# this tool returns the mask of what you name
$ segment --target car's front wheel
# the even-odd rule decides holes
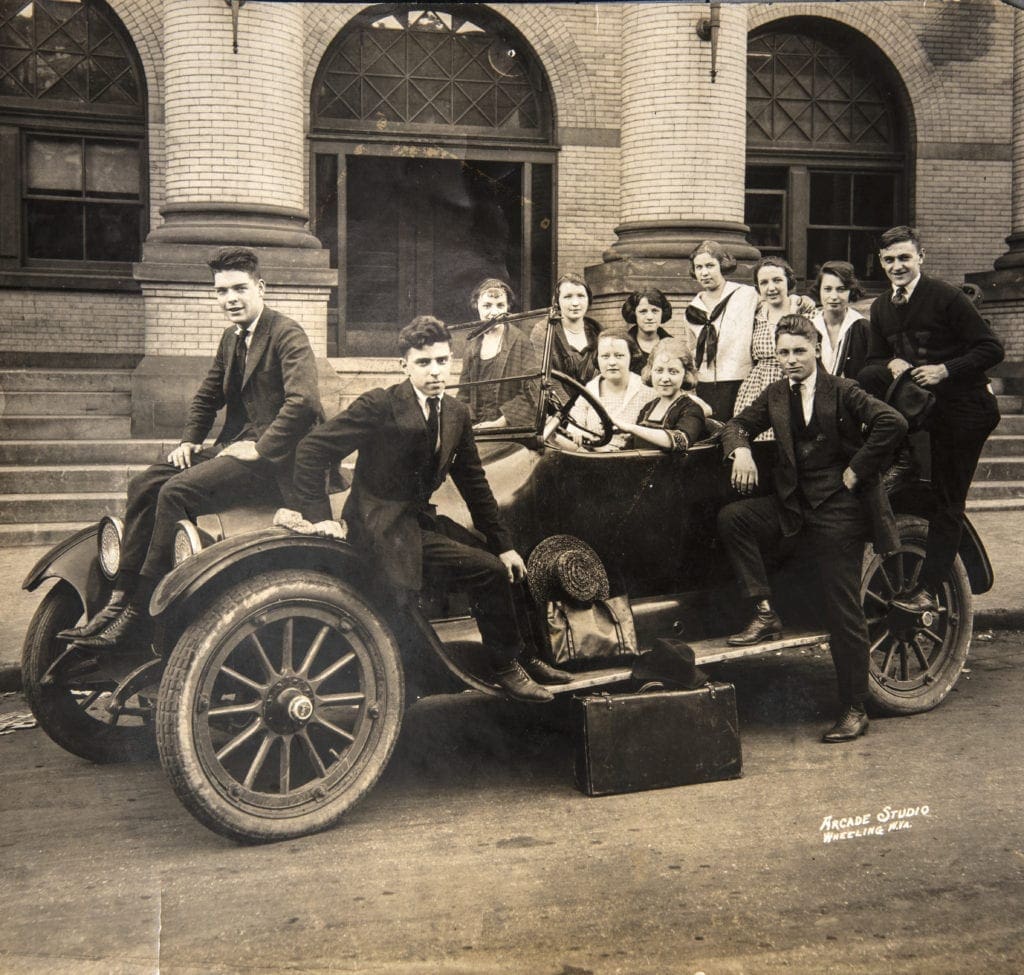
[[[242,842],[260,842],[296,837],[327,828],[371,788],[386,765],[398,735],[404,707],[404,680],[396,643],[369,604],[353,589],[322,573],[285,570],[244,581],[221,595],[185,630],[171,654],[160,690],[156,732],[162,761],[178,798],[208,828]]]
[[[916,585],[923,562],[928,526],[921,518],[899,516],[900,546],[896,552],[885,556],[878,556],[869,545],[866,551],[861,591],[870,640],[869,702],[882,714],[903,715],[927,711],[938,705],[949,693],[959,677],[967,657],[973,630],[972,594],[966,571],[958,556],[936,595],[937,609],[912,616],[892,606],[892,598],[909,594]]]

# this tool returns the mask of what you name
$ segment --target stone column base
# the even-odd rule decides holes
[[[990,320],[996,333],[1004,343],[1006,352],[1005,363],[996,371],[1006,373],[1015,364],[1019,367],[1024,361],[1024,264],[1004,269],[965,275],[965,280],[982,288],[984,299],[980,313]]]

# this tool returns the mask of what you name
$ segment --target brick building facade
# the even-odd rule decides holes
[[[415,5],[246,2],[237,9],[237,54],[233,50],[233,10],[222,0],[25,0],[0,7],[0,45],[7,48],[0,83],[0,166],[17,175],[0,190],[0,355],[26,361],[48,354],[133,356],[137,361],[135,429],[144,432],[194,384],[223,324],[210,299],[206,258],[219,243],[247,243],[261,250],[272,304],[304,324],[320,356],[386,355],[389,334],[412,310],[462,317],[471,276],[508,274],[526,306],[541,304],[557,271],[584,268],[597,296],[595,316],[616,322],[622,295],[640,283],[654,283],[678,298],[694,291],[684,258],[695,241],[712,236],[730,244],[747,267],[766,247],[788,255],[804,279],[825,259],[852,256],[872,278],[866,242],[875,226],[910,221],[924,234],[929,271],[953,281],[977,280],[1013,362],[1024,358],[1024,14],[1001,0],[746,4],[642,3]],[[126,229],[110,254],[95,230],[96,213]]]

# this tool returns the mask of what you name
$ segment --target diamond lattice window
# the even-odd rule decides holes
[[[773,32],[751,39],[748,46],[747,134],[749,146],[781,146],[865,152],[894,151],[897,138],[892,98],[871,75],[869,66],[851,50],[840,50],[815,37],[797,33]]]
[[[537,74],[531,70],[520,44],[505,32],[488,27],[476,11],[453,7],[419,8],[396,7],[372,10],[337,39],[327,56],[314,93],[314,113],[321,126],[373,127],[380,131],[436,131],[439,126],[471,133],[534,137],[546,135],[546,100]]]
[[[133,57],[116,27],[95,4],[73,0],[0,0],[0,98],[24,98],[48,102],[69,102],[100,106],[142,106],[142,90]]]

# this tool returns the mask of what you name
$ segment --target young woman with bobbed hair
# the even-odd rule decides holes
[[[697,394],[711,405],[715,418],[724,421],[733,417],[735,401],[741,384],[752,368],[751,345],[754,316],[757,304],[757,292],[751,286],[728,281],[726,276],[735,270],[737,265],[731,254],[719,242],[706,240],[691,251],[690,262],[691,272],[701,289],[686,309],[686,318],[696,338],[697,344],[695,362],[698,372]]]
[[[850,304],[864,296],[852,263],[835,260],[822,264],[811,292],[821,307],[811,319],[821,338],[821,363],[830,373],[855,380],[866,363],[869,334],[869,322]]]
[[[765,388],[783,376],[775,351],[775,338],[776,326],[781,318],[790,314],[798,314],[809,318],[815,312],[815,303],[810,298],[794,294],[796,283],[795,273],[789,263],[780,257],[768,256],[760,259],[753,267],[753,276],[758,291],[759,301],[755,313],[750,352],[755,365],[740,387],[733,410],[737,414],[750,405]],[[759,439],[773,439],[771,430],[762,433]]]
[[[552,368],[560,371],[585,384],[597,374],[597,339],[602,326],[585,315],[593,298],[591,290],[582,277],[574,273],[565,273],[555,283],[550,320],[553,324]],[[533,329],[531,340],[539,353],[543,351],[548,323],[540,322]]]
[[[481,321],[494,321],[492,327],[469,342],[464,355],[460,384],[480,382],[484,385],[461,385],[456,396],[469,407],[474,429],[531,426],[535,421],[538,401],[536,383],[525,380],[510,380],[503,382],[487,382],[510,376],[521,376],[539,372],[539,359],[530,340],[517,328],[504,320],[514,304],[515,296],[510,285],[498,278],[487,278],[479,283],[470,296],[469,306]]]
[[[650,354],[659,341],[670,337],[670,333],[661,326],[672,318],[672,306],[665,294],[657,288],[651,287],[635,291],[626,298],[621,310],[622,318],[630,326],[628,330],[639,349],[639,353],[631,364],[631,370],[640,374],[648,361]]]

